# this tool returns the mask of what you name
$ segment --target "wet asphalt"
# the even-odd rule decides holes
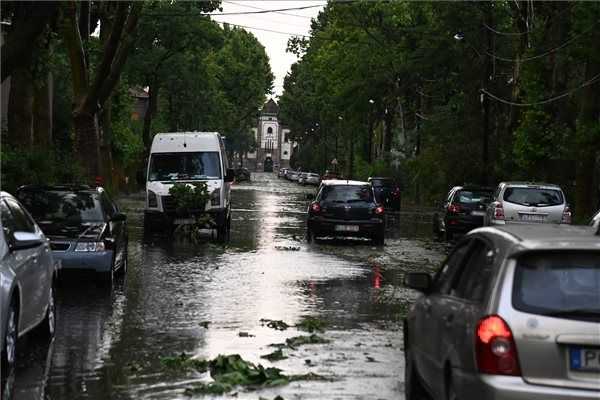
[[[218,244],[207,235],[204,242],[193,243],[158,235],[147,237],[143,235],[143,198],[141,194],[122,198],[119,203],[129,219],[129,263],[127,275],[117,281],[112,289],[98,287],[90,280],[68,279],[59,287],[57,328],[55,340],[49,345],[28,334],[20,343],[19,360],[12,399],[189,399],[184,390],[207,378],[206,374],[189,373],[175,374],[162,366],[160,358],[184,353],[201,358],[212,358],[220,354],[239,354],[248,361],[282,369],[287,374],[314,373],[326,377],[328,381],[297,381],[284,386],[250,391],[242,389],[222,396],[194,396],[198,398],[272,399],[278,395],[288,399],[403,399],[404,377],[402,318],[416,294],[402,286],[403,274],[409,271],[433,271],[447,252],[446,246],[431,240],[430,225],[403,221],[402,217],[389,221],[385,247],[378,247],[364,240],[325,240],[309,245],[304,242],[306,194],[314,193],[315,189],[280,180],[274,174],[254,174],[252,182],[235,185],[232,191],[233,214],[231,239],[227,245]],[[321,335],[328,343],[283,350],[288,359],[272,362],[259,357],[274,350],[269,345],[303,333],[294,328],[278,331],[261,325],[260,319],[282,320],[292,326],[306,316],[317,317],[328,324]]]

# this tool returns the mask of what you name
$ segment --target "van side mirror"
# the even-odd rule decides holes
[[[36,247],[44,243],[44,241],[41,235],[37,233],[26,232],[22,231],[17,231],[13,233],[14,240],[11,247],[12,250],[21,250]]]
[[[404,285],[410,288],[426,293],[431,289],[432,280],[430,274],[426,273],[416,272],[411,273],[407,273],[404,278]]]
[[[234,181],[235,173],[234,174],[234,169],[228,168],[226,171],[225,182],[229,183]]]

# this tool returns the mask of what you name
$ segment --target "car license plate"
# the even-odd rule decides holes
[[[476,216],[484,216],[485,214],[485,212],[483,211],[473,211],[472,210],[471,215]]]
[[[177,218],[172,222],[176,225],[186,225],[193,224],[196,222],[194,218]]]
[[[341,232],[358,232],[359,230],[359,226],[355,225],[336,225],[335,228],[336,231]]]
[[[570,366],[572,370],[581,371],[596,372],[600,372],[600,348],[584,348],[572,347],[569,349],[570,357]]]
[[[521,221],[532,222],[544,222],[545,218],[545,216],[544,215],[534,214],[522,214],[520,215]]]

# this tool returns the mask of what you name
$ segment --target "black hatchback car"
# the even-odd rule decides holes
[[[400,184],[395,179],[387,177],[372,177],[367,180],[373,186],[375,197],[378,203],[382,205],[387,209],[396,211],[400,211],[401,199],[401,191]]]
[[[483,226],[486,208],[492,198],[493,192],[493,188],[470,186],[454,186],[448,193],[440,208],[433,216],[433,230],[435,235],[439,238],[443,237],[447,240],[451,240],[456,233],[466,233],[475,228]]]
[[[94,272],[102,282],[110,284],[116,272],[125,272],[127,265],[127,250],[128,240],[126,216],[120,212],[117,206],[102,188],[93,188],[81,185],[39,186],[30,185],[19,188],[16,196],[32,215],[50,241],[52,252],[55,260],[60,260],[62,270],[85,270]]]
[[[379,245],[384,245],[385,230],[384,207],[376,202],[372,186],[367,182],[344,180],[328,180],[322,182],[315,200],[309,206],[307,224],[307,239],[310,243],[315,237],[326,236],[366,237],[371,239]]]

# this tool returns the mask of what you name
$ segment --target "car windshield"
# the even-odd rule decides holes
[[[518,260],[514,278],[513,305],[516,309],[526,312],[544,315],[553,315],[567,318],[600,320],[600,252],[578,252],[568,251],[564,252],[536,253],[523,256]]]
[[[79,191],[31,191],[27,190],[19,192],[18,197],[22,203],[32,215],[37,222],[41,224],[55,223],[74,224],[103,222],[105,218],[101,205],[99,193],[94,193]]]
[[[221,178],[221,172],[220,161],[218,152],[181,152],[179,153],[155,153],[151,156],[149,176],[148,177],[149,181],[169,181],[199,179],[217,179]]]
[[[332,186],[324,186],[321,200],[328,202],[348,203],[355,202],[373,202],[373,194],[370,186],[364,185],[336,185]]]
[[[490,203],[492,194],[488,191],[464,190],[459,190],[455,198],[455,201],[462,204],[469,204],[486,203]]]
[[[503,198],[506,202],[522,205],[539,207],[550,206],[554,206],[563,204],[563,196],[561,191],[556,189],[529,188],[527,187],[510,187],[505,190]]]

